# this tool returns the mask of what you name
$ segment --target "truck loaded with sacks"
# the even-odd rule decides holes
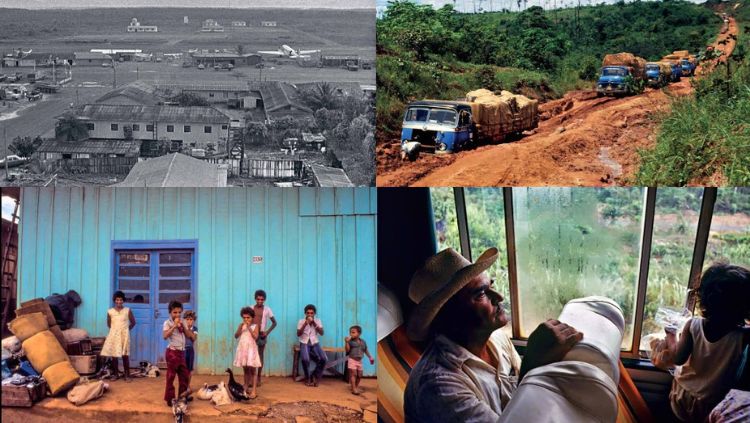
[[[603,60],[601,71],[596,90],[599,95],[628,95],[637,93],[646,81],[646,61],[642,58],[636,56],[630,53],[606,54]]]
[[[480,143],[494,143],[503,141],[508,135],[520,133],[537,127],[539,118],[538,101],[506,91],[496,93],[486,89],[480,89],[467,93],[465,99],[459,101],[427,100],[413,102],[408,105],[404,118],[401,134],[402,156],[414,160],[420,151],[440,153],[448,153]]]

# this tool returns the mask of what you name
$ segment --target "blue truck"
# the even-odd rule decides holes
[[[680,64],[683,76],[693,76],[695,72],[696,66],[697,66],[695,62],[688,59],[681,59]]]
[[[464,149],[474,144],[501,142],[509,135],[538,127],[538,101],[504,91],[498,95],[487,90],[477,90],[469,93],[466,101],[425,100],[413,102],[408,105],[403,121],[401,133],[401,148],[403,157],[415,160],[419,152],[450,153],[460,149]]]
[[[456,101],[425,100],[410,103],[404,117],[401,133],[401,139],[402,151],[412,151],[414,147],[407,143],[419,143],[419,149],[439,153],[448,153],[458,149],[463,148],[474,142],[474,133],[471,107],[469,103]]]
[[[596,87],[597,95],[606,95],[621,96],[635,94],[641,84],[646,82],[646,77],[645,70],[646,60],[629,53],[619,53],[617,54],[608,54],[604,56],[600,76]]]
[[[671,64],[666,70],[664,66],[654,62],[650,62],[646,64],[646,80],[648,85],[654,87],[661,87],[666,85],[670,82],[671,78]]]

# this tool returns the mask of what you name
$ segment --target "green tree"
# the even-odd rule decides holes
[[[267,126],[263,123],[259,122],[255,122],[249,121],[246,126],[244,133],[245,139],[248,143],[253,144],[260,145],[265,143],[269,138],[269,130]]]
[[[55,129],[56,138],[65,140],[66,141],[80,141],[88,138],[88,131],[86,123],[81,120],[72,113],[66,113],[58,119]]]
[[[30,157],[39,147],[43,142],[42,138],[38,136],[32,139],[32,138],[28,136],[24,137],[17,136],[19,137],[14,138],[10,145],[8,145],[9,150],[19,156],[24,157]]]

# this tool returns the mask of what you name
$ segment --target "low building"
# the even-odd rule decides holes
[[[360,62],[360,57],[355,55],[330,55],[326,56],[321,56],[321,62],[322,66],[327,67],[343,67],[349,64],[353,64],[359,66]]]
[[[201,32],[224,32],[224,27],[217,22],[216,20],[212,19],[206,19],[203,23],[202,25]]]
[[[95,52],[75,52],[74,55],[74,64],[77,66],[101,66],[105,63],[112,63],[112,56],[106,54]]]
[[[137,105],[154,106],[163,104],[164,99],[157,94],[154,86],[139,81],[137,81],[113,90],[105,94],[94,102],[96,103],[118,105]]]
[[[212,103],[226,103],[231,99],[239,99],[256,94],[259,95],[257,88],[252,86],[245,82],[236,82],[228,81],[224,82],[206,81],[183,81],[161,80],[156,80],[150,83],[160,92],[170,92],[174,95],[182,93],[188,93],[197,95],[207,100]]]
[[[41,160],[79,159],[107,157],[138,157],[140,152],[141,140],[98,140],[90,139],[78,141],[69,141],[53,139],[46,139],[39,147],[36,152]]]
[[[231,24],[232,27],[247,27],[247,22],[245,21],[232,21]]]
[[[184,148],[202,148],[221,152],[225,151],[229,130],[229,117],[212,107],[147,106],[136,105],[87,104],[73,110],[75,116],[86,123],[90,139],[124,140],[130,137],[136,140],[149,141],[143,144],[142,153],[162,149],[161,143],[166,142],[170,151],[179,151]]]
[[[309,108],[303,105],[297,95],[297,91],[293,85],[282,82],[264,82],[260,87],[260,93],[262,97],[267,120],[274,120],[289,116],[298,119],[309,118],[313,116],[313,111]]]
[[[224,52],[197,52],[192,54],[193,65],[203,64],[208,67],[212,67],[217,64],[222,65],[227,64],[231,64],[234,66],[254,66],[262,62],[260,54],[250,53],[241,54]]]
[[[100,53],[105,54],[110,56],[116,60],[127,61],[133,61],[140,55],[142,55],[142,49],[91,49],[90,52],[93,53]]]
[[[262,21],[261,24],[262,27],[275,27],[277,26],[277,22],[275,21]]]
[[[51,53],[29,53],[27,54],[9,56],[2,57],[2,67],[9,68],[19,68],[28,67],[32,68],[37,67],[51,67],[53,63],[59,65],[64,64],[69,57]]]
[[[131,169],[124,181],[113,185],[117,187],[226,187],[227,181],[227,165],[210,163],[179,153],[174,153],[150,159],[138,163]]]
[[[320,187],[353,187],[354,185],[346,174],[343,169],[324,166],[311,164],[310,168],[312,172],[315,186]]]
[[[138,22],[137,18],[132,18],[131,22],[127,27],[127,32],[133,33],[138,32],[158,32],[157,26],[149,25],[142,25]]]

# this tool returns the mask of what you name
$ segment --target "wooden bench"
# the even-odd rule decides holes
[[[323,375],[327,372],[334,376],[340,377],[346,381],[346,374],[339,372],[336,368],[336,366],[342,363],[346,363],[347,357],[344,347],[322,347],[322,349],[327,356],[332,353],[334,355],[333,360],[328,359],[325,365]],[[292,378],[296,381],[301,381],[305,376],[299,376],[300,352],[300,347],[298,342],[297,344],[292,345],[293,363],[293,369]],[[337,353],[341,353],[341,357],[336,357]]]

